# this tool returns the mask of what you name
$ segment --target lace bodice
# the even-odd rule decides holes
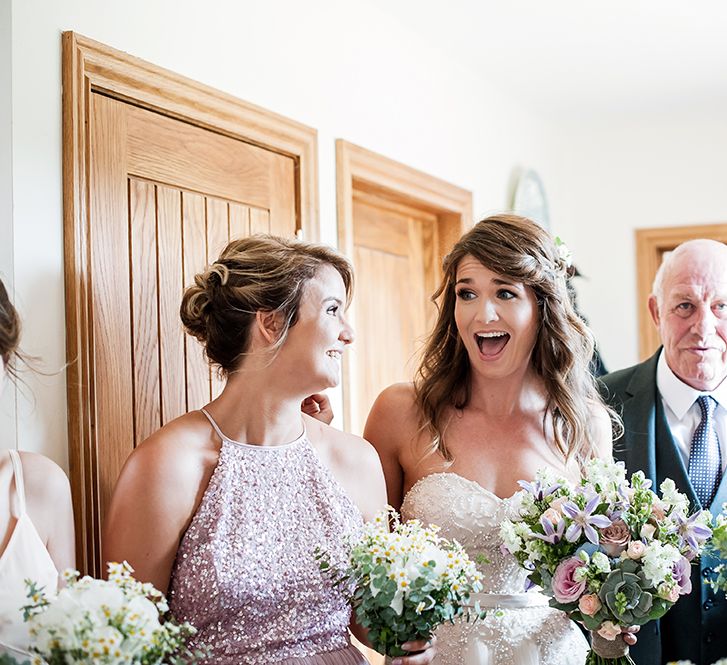
[[[463,621],[443,625],[437,630],[438,648],[437,665],[584,665],[588,646],[585,637],[563,612],[547,607],[547,598],[534,590],[525,593],[526,575],[513,556],[501,549],[500,524],[504,518],[517,516],[519,495],[503,499],[474,482],[454,473],[444,472],[430,475],[417,482],[407,494],[401,507],[402,519],[418,519],[425,523],[439,525],[443,536],[460,542],[474,561],[481,554],[488,562],[477,564],[483,575],[484,592],[475,597],[487,614],[485,619],[468,623]]]
[[[402,506],[402,519],[410,519],[415,517],[423,522],[439,525],[445,537],[457,540],[466,550],[475,562],[480,554],[488,561],[477,565],[483,574],[484,593],[511,594],[525,592],[526,573],[517,563],[513,556],[502,550],[499,529],[503,519],[517,516],[514,498],[502,499],[480,485],[457,474],[445,472],[429,475],[417,482],[407,494]]]

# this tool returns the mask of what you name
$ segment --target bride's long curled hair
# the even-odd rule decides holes
[[[463,236],[444,259],[442,283],[432,297],[438,308],[438,317],[433,331],[429,338],[414,382],[417,405],[420,411],[422,428],[432,435],[431,452],[438,452],[448,461],[452,460],[446,441],[446,426],[452,408],[463,409],[469,404],[471,396],[470,360],[455,323],[455,285],[458,265],[465,256],[472,256],[493,272],[522,283],[533,290],[537,301],[540,323],[531,358],[532,367],[543,382],[547,398],[545,417],[552,417],[555,446],[566,460],[574,458],[581,465],[595,454],[591,425],[594,405],[603,404],[589,368],[594,348],[593,335],[573,309],[566,286],[566,264],[551,236],[532,220],[510,214],[499,214],[482,220]],[[617,416],[608,408],[613,421],[618,426]]]

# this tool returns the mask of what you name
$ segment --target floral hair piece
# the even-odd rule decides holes
[[[556,236],[554,240],[557,252],[557,269],[562,272],[566,272],[572,265],[572,253],[566,244],[560,237]]]

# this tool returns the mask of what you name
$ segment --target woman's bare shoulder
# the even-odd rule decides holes
[[[413,383],[396,383],[383,390],[374,402],[368,418],[364,435],[372,427],[379,429],[383,427],[400,433],[403,429],[413,434],[419,427],[419,409],[416,403],[416,393]]]
[[[338,430],[307,416],[306,426],[309,438],[334,476],[357,506],[366,519],[370,519],[376,512],[382,509],[386,502],[386,489],[382,467],[378,453],[370,443],[361,437]]]
[[[189,462],[189,458],[204,457],[211,453],[217,453],[219,449],[219,442],[211,429],[207,420],[201,412],[195,411],[183,415],[169,422],[146,439],[133,451],[132,455],[140,455],[152,459],[157,458],[174,463],[176,459],[183,463]]]
[[[49,458],[39,453],[19,451],[22,467],[24,486],[29,502],[36,498],[42,501],[47,505],[51,505],[60,499],[64,499],[70,496],[70,487],[67,475],[60,466]]]
[[[219,454],[219,444],[206,419],[202,413],[195,411],[183,415],[168,423],[135,448],[128,457],[120,474],[116,489],[124,494],[136,494],[141,497],[172,503],[180,501],[194,505],[202,487],[206,485],[216,465]]]
[[[317,447],[322,447],[333,458],[340,463],[353,466],[360,464],[368,465],[372,463],[378,464],[378,456],[372,445],[361,437],[338,429],[309,416],[304,416],[309,439]]]

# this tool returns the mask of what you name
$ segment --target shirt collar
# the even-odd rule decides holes
[[[721,407],[727,409],[727,380],[723,380],[719,386],[712,392],[706,392],[700,391],[688,385],[676,376],[668,365],[663,348],[658,359],[656,380],[658,390],[667,405],[679,420],[683,418],[699,396],[704,394],[712,396]]]

